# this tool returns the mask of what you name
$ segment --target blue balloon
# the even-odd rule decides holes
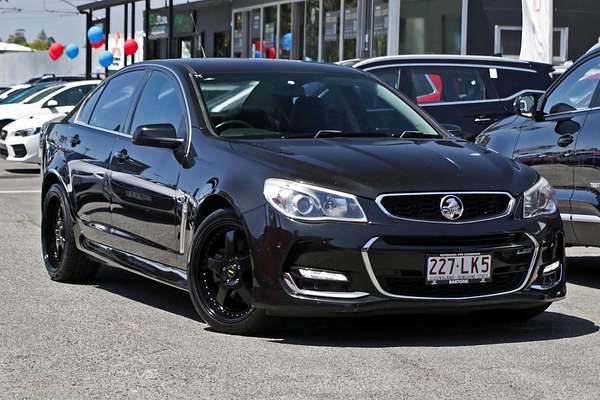
[[[254,57],[255,58],[261,58],[261,52],[257,50],[255,50]]]
[[[104,37],[104,33],[101,27],[97,26],[93,26],[88,30],[87,34],[89,41],[93,44],[100,42]]]
[[[289,32],[283,35],[281,44],[282,48],[286,51],[290,51],[292,43],[292,34],[293,33]]]
[[[67,45],[65,49],[65,54],[66,54],[68,58],[73,59],[77,57],[79,53],[79,47],[76,45],[72,43],[68,45]]]
[[[104,67],[104,68],[108,68],[113,62],[113,54],[110,52],[105,50],[106,51],[101,52],[98,58],[100,65]]]

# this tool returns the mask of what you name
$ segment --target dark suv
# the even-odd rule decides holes
[[[525,94],[518,99],[515,106],[517,115],[498,122],[478,137],[477,142],[506,156],[531,166],[548,179],[556,189],[560,210],[565,226],[567,244],[600,246],[600,84],[600,47],[589,52],[568,69],[541,98],[537,93]]]
[[[534,170],[461,139],[449,136],[422,110],[368,74],[346,67],[289,61],[204,59],[153,61],[129,66],[103,82],[80,107],[62,122],[50,125],[43,135],[42,237],[43,259],[52,280],[73,281],[92,277],[98,260],[188,291],[200,316],[218,331],[247,334],[267,326],[275,316],[372,314],[423,311],[508,311],[511,317],[528,318],[544,311],[552,302],[565,296],[563,233],[552,187]]]
[[[474,140],[475,136],[494,122],[512,114],[514,99],[525,91],[543,92],[550,86],[553,67],[547,64],[535,63],[497,57],[470,56],[416,55],[379,57],[354,63],[353,67],[373,73],[384,81],[398,89],[424,109],[440,123],[459,126],[465,139]]]

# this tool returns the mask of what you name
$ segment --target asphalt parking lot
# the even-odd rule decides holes
[[[600,391],[600,250],[578,248],[568,250],[568,299],[553,305],[545,314],[527,323],[509,323],[488,319],[431,316],[341,320],[294,320],[267,337],[237,337],[213,333],[197,318],[186,293],[122,271],[104,268],[93,285],[68,285],[51,282],[42,266],[39,239],[40,232],[39,177],[37,169],[0,160],[0,381],[0,398],[72,399],[77,398],[114,398],[325,399],[557,399],[599,399]]]

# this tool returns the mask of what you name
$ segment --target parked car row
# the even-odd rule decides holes
[[[0,157],[6,158],[11,161],[34,163],[39,163],[39,134],[44,124],[62,118],[78,104],[100,81],[88,81],[80,80],[69,83],[63,82],[50,82],[20,85],[6,92],[4,98],[0,98]]]

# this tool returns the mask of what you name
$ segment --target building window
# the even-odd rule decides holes
[[[214,32],[214,41],[213,45],[214,53],[214,57],[229,57],[231,53],[231,48],[230,44],[231,34],[229,30],[221,32]]]
[[[290,3],[280,4],[280,16],[279,21],[280,25],[279,30],[279,53],[278,58],[285,59],[290,59],[291,55],[292,45],[292,6]]]
[[[494,54],[500,54],[505,57],[514,58],[519,58],[520,53],[522,28],[519,26],[509,26],[495,25],[494,42]],[[568,43],[569,27],[554,27],[553,32],[553,64],[561,64],[567,61],[568,55]]]
[[[249,57],[252,58],[261,58],[261,9],[255,9],[250,12],[250,34]]]
[[[387,55],[388,31],[389,14],[388,5],[388,0],[373,0],[373,20],[372,24],[373,30],[372,36],[373,38],[372,43],[371,56],[374,57]]]
[[[328,62],[334,62],[339,61],[339,40],[340,8],[340,0],[323,0],[323,57],[323,61]]]
[[[306,28],[304,61],[317,61],[319,57],[319,25],[320,15],[319,0],[306,0],[305,26]]]
[[[462,0],[401,0],[400,5],[400,21],[399,54],[429,54],[433,53],[448,54],[460,54],[461,48],[461,28]]]
[[[262,58],[268,58],[272,59],[276,58],[276,49],[277,27],[277,6],[272,6],[270,7],[265,7],[263,10],[264,15],[263,36],[263,40],[261,52],[262,52]]]
[[[344,6],[343,40],[343,59],[352,59],[356,57],[357,51],[358,21],[358,17],[357,0],[345,0]]]
[[[233,19],[234,19],[233,24],[233,57],[239,58],[242,57],[243,51],[243,35],[242,24],[243,16],[241,12],[235,12]]]

